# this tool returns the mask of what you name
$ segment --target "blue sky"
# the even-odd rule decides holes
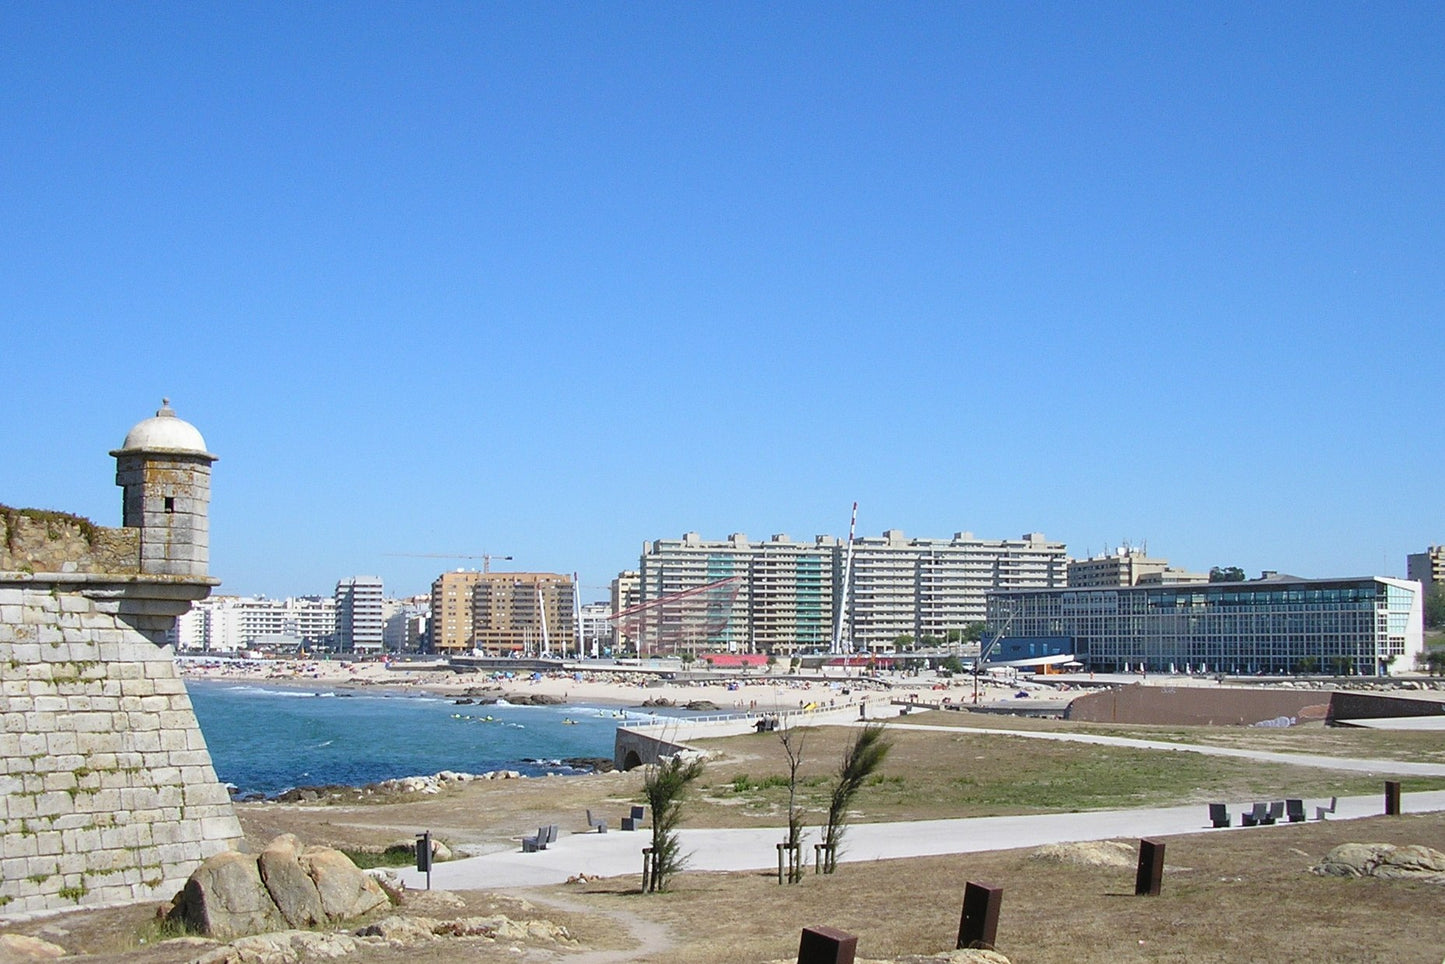
[[[1404,573],[1405,554],[1445,540],[1439,381],[1445,357],[1445,11],[1437,4],[1119,4],[15,3],[0,5],[0,327],[8,416],[0,422],[0,503],[64,509],[119,524],[109,450],[166,395],[216,451],[211,567],[229,593],[329,593],[340,576],[376,573],[393,593],[421,592],[440,570],[476,561],[403,558],[389,553],[510,553],[517,568],[578,572],[590,588],[635,565],[643,541],[683,534],[844,534],[856,498],[860,532],[1009,537],[1040,530],[1080,555],[1129,540],[1192,570],[1227,564],[1314,576]]]

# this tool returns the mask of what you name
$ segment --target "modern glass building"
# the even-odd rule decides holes
[[[1379,675],[1412,670],[1423,647],[1423,596],[1419,582],[1384,577],[1317,579],[1274,576],[1246,582],[1050,590],[999,591],[988,595],[988,624],[1006,628],[1000,651],[1016,652],[1009,639],[1067,638],[1072,644],[1072,657],[1089,671],[1126,672],[1130,671],[1253,674],[1321,673]],[[1039,662],[1061,662],[1057,651]]]

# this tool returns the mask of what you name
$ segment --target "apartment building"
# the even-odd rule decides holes
[[[1145,551],[1131,547],[1122,548],[1085,559],[1070,560],[1067,565],[1067,584],[1069,588],[1086,588],[1160,584],[1203,583],[1208,581],[1208,574],[1194,573],[1171,567],[1166,559],[1149,557]]]
[[[329,648],[334,642],[336,631],[336,603],[333,597],[310,596],[269,599],[265,597],[215,596],[196,602],[190,611],[178,618],[170,640],[178,650],[224,654],[232,654],[251,648],[277,649]]]
[[[739,580],[734,590],[701,603],[708,608],[691,623],[704,628],[688,634],[686,617],[658,619],[658,638],[641,641],[664,651],[675,647],[784,654],[825,649],[831,645],[848,556],[846,540],[820,535],[810,542],[794,542],[784,534],[756,543],[739,533],[720,541],[705,541],[696,533],[645,544],[638,571],[643,605],[678,597],[731,577]],[[842,635],[851,649],[890,650],[899,637],[942,637],[985,618],[985,592],[991,589],[1063,586],[1067,577],[1065,547],[1033,532],[1015,540],[984,540],[962,531],[950,539],[908,539],[900,530],[889,530],[878,538],[855,538]],[[637,621],[646,635],[648,622]]]
[[[432,652],[455,655],[468,652],[473,648],[472,635],[472,590],[484,575],[480,571],[458,570],[441,574],[431,585],[429,630]]]
[[[383,582],[378,576],[356,576],[339,580],[335,588],[336,618],[336,649],[341,652],[364,654],[375,654],[383,651],[384,620],[383,615]]]
[[[1056,587],[1067,584],[1067,560],[1065,544],[1049,541],[1040,533],[1028,533],[1015,540],[983,540],[968,532],[958,532],[950,539],[928,538],[909,539],[899,530],[887,530],[879,537],[863,537],[854,541],[852,572],[844,634],[855,650],[890,650],[900,637],[945,639],[949,630],[961,629],[986,618],[986,594],[989,590]],[[840,546],[834,561],[837,584],[841,585],[845,554]]]
[[[1407,555],[1407,578],[1419,582],[1428,590],[1437,585],[1445,585],[1445,545],[1430,546],[1425,552]]]
[[[483,573],[472,589],[472,646],[487,655],[560,655],[577,652],[577,645],[574,582],[570,575],[551,573],[508,572],[504,573]]]

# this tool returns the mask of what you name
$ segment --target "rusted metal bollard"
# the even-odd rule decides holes
[[[991,949],[995,946],[997,925],[1003,888],[983,883],[968,882],[966,886],[959,932],[956,947],[961,949],[982,947]]]
[[[1401,814],[1401,785],[1399,781],[1385,781],[1385,815],[1397,816]]]
[[[642,851],[643,857],[642,888],[642,893],[650,893],[652,888],[654,864],[652,847],[644,847]]]
[[[821,926],[804,928],[802,932],[797,960],[798,964],[853,964],[856,955],[857,937],[837,929]]]
[[[1165,843],[1145,838],[1140,840],[1140,848],[1136,878],[1136,896],[1156,896],[1160,894],[1164,864]]]

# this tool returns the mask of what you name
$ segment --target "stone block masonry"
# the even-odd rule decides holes
[[[206,746],[163,634],[176,613],[209,592],[209,581],[151,576],[0,573],[0,917],[74,907],[171,898],[203,858],[238,845],[242,834],[227,792],[216,778]]]
[[[228,794],[220,784],[165,637],[177,617],[217,585],[207,574],[209,484],[213,456],[195,427],[179,419],[166,401],[156,415],[133,426],[115,456],[125,525],[110,529],[66,513],[0,506],[0,762],[0,917],[170,897],[205,858],[238,845],[243,837]]]

